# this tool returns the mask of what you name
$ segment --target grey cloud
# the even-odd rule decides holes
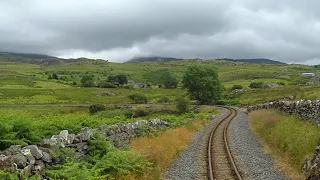
[[[67,1],[59,0],[30,0],[26,1],[18,0],[5,0],[0,2],[0,49],[11,51],[39,53],[43,53],[65,57],[78,56],[86,56],[94,58],[102,58],[114,61],[123,61],[138,55],[150,55],[171,56],[187,58],[211,58],[220,57],[243,58],[264,57],[289,62],[308,62],[316,63],[320,56],[320,13],[317,9],[320,2],[313,0],[300,1],[296,0],[272,0],[268,1],[258,0],[157,0],[150,1],[146,0],[84,0],[80,1],[72,0]]]

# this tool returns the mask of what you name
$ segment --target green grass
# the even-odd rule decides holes
[[[283,164],[288,164],[281,167],[291,176],[300,176],[301,171],[300,171],[306,157],[309,156],[313,156],[318,140],[319,142],[320,134],[319,127],[313,124],[302,121],[297,118],[292,116],[288,116],[275,111],[267,110],[258,110],[260,111],[255,111],[249,114],[250,123],[252,128],[257,135],[266,143],[271,150],[271,152],[279,158],[278,161]],[[291,177],[294,179],[300,179],[297,177]],[[291,168],[294,169],[292,173],[288,171],[292,171]]]

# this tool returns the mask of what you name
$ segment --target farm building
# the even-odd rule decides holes
[[[302,77],[315,77],[315,73],[302,73]]]

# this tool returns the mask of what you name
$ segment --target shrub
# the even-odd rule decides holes
[[[168,103],[170,100],[168,97],[164,96],[160,98],[160,100],[159,98],[157,102],[160,103]]]
[[[279,85],[285,86],[286,84],[283,82],[278,82]]]
[[[72,85],[73,84],[75,87],[77,84],[77,82],[73,81]]]
[[[243,89],[243,86],[241,85],[233,85],[232,88],[232,90],[239,89]]]
[[[145,104],[149,101],[148,100],[146,96],[142,94],[137,93],[135,94],[129,95],[128,97],[133,103],[138,104]]]
[[[89,109],[90,114],[93,114],[98,112],[106,110],[104,109],[106,108],[102,105],[98,104],[94,105],[91,105],[89,108]]]
[[[58,79],[58,75],[55,73],[53,73],[52,78],[57,80]]]
[[[263,83],[261,82],[253,82],[251,83],[250,83],[249,87],[252,88],[262,88]]]
[[[87,80],[89,81],[86,81],[83,83],[82,84],[83,87],[93,87],[95,85],[93,81],[91,80]]]
[[[101,82],[98,86],[102,88],[117,88],[117,86],[113,84],[105,82]]]
[[[184,113],[188,111],[188,106],[189,102],[185,99],[183,98],[179,98],[175,101],[177,102],[176,107],[179,113]]]
[[[133,111],[133,116],[134,118],[138,117],[142,117],[150,115],[149,114],[149,112],[145,109],[138,109]]]

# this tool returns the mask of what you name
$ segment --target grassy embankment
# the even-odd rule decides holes
[[[293,180],[298,180],[305,179],[301,171],[304,161],[307,156],[312,156],[315,150],[315,148],[320,137],[320,130],[316,125],[301,121],[295,117],[282,114],[276,111],[270,110],[258,110],[260,111],[255,111],[249,114],[249,119],[251,127],[254,133],[258,135],[265,147],[266,152],[271,154],[276,160],[277,166],[284,172]]]
[[[181,127],[167,131],[155,137],[146,137],[138,138],[134,140],[130,143],[130,149],[146,158],[150,162],[152,163],[152,167],[151,171],[146,172],[141,176],[137,176],[133,175],[122,177],[124,179],[140,179],[144,180],[155,179],[153,180],[161,179],[167,169],[170,165],[175,159],[188,145],[194,136],[204,125],[208,123],[207,118],[208,114],[218,114],[217,110],[210,108],[201,108],[201,113],[196,116],[195,120]]]

